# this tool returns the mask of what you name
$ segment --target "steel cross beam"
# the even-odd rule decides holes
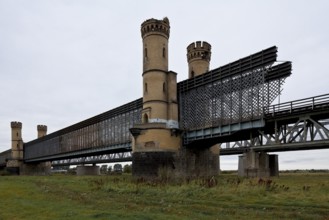
[[[131,161],[132,159],[132,152],[130,151],[128,152],[121,152],[108,154],[91,156],[85,157],[66,159],[53,161],[52,164],[53,167],[58,166],[77,165],[88,164],[105,163],[124,162]]]

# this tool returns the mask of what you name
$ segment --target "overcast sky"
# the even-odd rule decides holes
[[[286,81],[283,92],[280,98],[281,102],[329,93],[328,61],[329,43],[329,0],[307,1],[300,0],[236,1],[194,1],[190,0],[170,1],[149,0],[145,1],[126,0],[120,1],[88,0],[0,0],[0,152],[10,148],[10,121],[19,121],[23,123],[23,138],[26,143],[37,137],[36,125],[46,124],[50,133],[139,98],[142,96],[142,42],[139,25],[146,19],[168,17],[171,25],[171,33],[169,43],[169,69],[178,73],[178,80],[181,81],[187,78],[186,46],[192,42],[200,40],[209,42],[212,46],[211,69],[215,68],[274,45],[278,46],[278,60],[293,62],[293,74]],[[280,169],[329,168],[329,150],[280,153]],[[237,169],[237,156],[221,157],[221,168]]]

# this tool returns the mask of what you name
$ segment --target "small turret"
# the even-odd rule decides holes
[[[37,125],[37,138],[40,138],[46,135],[47,135],[47,126],[45,125]]]
[[[206,73],[209,69],[209,65],[211,57],[211,45],[205,41],[198,41],[190,44],[187,48],[187,58],[189,69],[189,78],[192,78],[199,75]]]

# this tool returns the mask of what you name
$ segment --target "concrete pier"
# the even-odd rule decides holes
[[[277,176],[279,175],[278,160],[278,155],[270,155],[265,152],[258,152],[250,151],[246,153],[245,153],[241,156],[239,156],[238,169],[238,174],[239,176],[250,177],[264,177]]]

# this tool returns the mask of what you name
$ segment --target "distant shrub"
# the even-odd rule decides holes
[[[8,171],[4,170],[0,170],[0,176],[9,176],[10,174]]]

